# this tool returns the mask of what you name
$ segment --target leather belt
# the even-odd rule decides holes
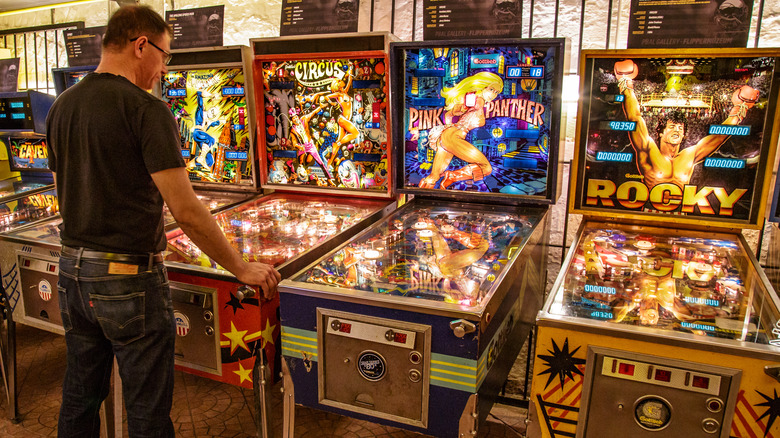
[[[76,248],[62,245],[61,254],[70,257],[79,258],[85,260],[102,260],[116,262],[127,263],[145,266],[149,266],[163,262],[163,257],[161,253],[135,254],[115,253],[98,251],[82,248]]]

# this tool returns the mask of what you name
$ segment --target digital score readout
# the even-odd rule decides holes
[[[636,122],[632,121],[604,121],[599,124],[599,129],[604,130],[632,132],[636,130]]]
[[[507,69],[506,77],[512,79],[540,79],[544,78],[544,66],[508,66]]]
[[[23,129],[33,129],[34,125],[30,108],[29,100],[25,98],[0,98],[0,129],[10,129],[14,130]]]
[[[171,88],[166,90],[166,96],[170,98],[186,97],[187,95],[187,90],[184,88]]]
[[[608,94],[610,95],[605,95],[605,100],[608,102],[614,102],[621,103],[625,101],[625,96],[621,94],[616,94],[618,95],[612,94]]]
[[[226,97],[239,96],[243,96],[244,94],[244,87],[236,86],[232,86],[234,87],[223,87],[221,91],[222,96]]]

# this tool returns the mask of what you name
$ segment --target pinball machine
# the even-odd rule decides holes
[[[48,168],[47,150],[45,145],[46,117],[54,100],[53,96],[32,90],[21,92],[0,93],[0,141],[6,159],[0,165],[0,234],[56,215],[58,208],[52,175]],[[3,377],[10,418],[16,420],[17,414],[15,359],[15,329],[14,316],[21,295],[14,287],[14,273],[3,265],[0,271],[2,278],[2,304],[4,316],[2,320],[2,339],[0,343],[0,357],[3,369]],[[4,245],[0,245],[0,252],[5,250]]]
[[[7,164],[2,162],[3,179],[0,183],[0,233],[55,215],[57,211],[56,196],[52,175],[47,166],[48,162],[45,140],[45,119],[54,100],[53,96],[31,90],[23,92],[0,93],[0,141],[7,156]]]
[[[527,434],[533,437],[673,436],[700,437],[780,437],[778,389],[780,385],[780,302],[740,230],[761,228],[764,220],[779,129],[777,107],[780,53],[775,49],[695,49],[674,52],[650,50],[582,51],[580,70],[582,99],[579,106],[575,156],[571,171],[569,212],[583,215],[582,223],[544,306],[539,314]]]
[[[173,50],[167,73],[161,80],[159,96],[170,108],[180,128],[181,149],[191,181],[197,193],[209,199],[203,201],[219,209],[239,203],[257,195],[256,160],[254,145],[255,110],[250,49],[246,46],[228,46]]]
[[[52,80],[54,84],[55,94],[58,96],[65,90],[76,84],[88,74],[94,71],[97,67],[95,64],[90,66],[81,66],[57,68],[52,69]]]
[[[413,197],[388,216],[280,283],[284,404],[284,436],[294,436],[296,404],[436,436],[475,436],[490,410],[543,302],[550,215],[549,206],[560,194],[559,154],[562,76],[566,70],[567,42],[563,39],[508,40],[390,43],[395,191]]]
[[[386,75],[388,34],[372,35],[358,34],[340,37],[353,42],[368,40],[365,51],[331,53],[328,46],[316,47],[304,38],[295,38],[296,45],[284,37],[252,40],[254,55],[254,92],[257,111],[257,154],[260,166],[258,177],[261,187],[274,192],[222,211],[214,216],[230,242],[249,261],[272,264],[285,278],[394,209],[395,204],[389,184],[388,161],[389,124]],[[264,391],[256,385],[271,384],[278,374],[279,344],[278,295],[268,302],[199,250],[179,229],[168,231],[168,250],[165,258],[174,299],[180,303],[175,312],[177,327],[177,366],[185,371],[223,382]],[[326,66],[306,77],[289,74],[297,66],[312,64]],[[370,101],[369,111],[358,111],[356,107]],[[201,165],[196,156],[194,170],[199,173]],[[257,410],[267,415],[267,406]],[[264,418],[260,425],[266,429],[267,422]],[[203,156],[195,148],[192,155]],[[265,401],[266,393],[258,397]]]

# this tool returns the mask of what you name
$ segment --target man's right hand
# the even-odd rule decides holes
[[[277,293],[277,286],[282,277],[279,273],[272,265],[258,262],[245,263],[241,272],[236,274],[237,279],[244,284],[260,287],[266,299],[272,299]]]

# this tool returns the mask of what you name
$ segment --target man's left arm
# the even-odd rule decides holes
[[[281,277],[272,265],[256,262],[248,262],[231,246],[208,209],[197,199],[185,168],[177,167],[156,172],[151,174],[153,180],[174,217],[181,228],[201,250],[213,259],[220,265],[232,273],[243,283],[261,287],[266,298],[272,298],[276,293],[276,286]]]

